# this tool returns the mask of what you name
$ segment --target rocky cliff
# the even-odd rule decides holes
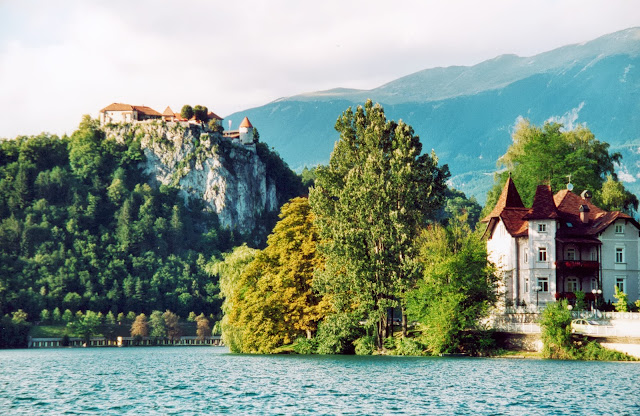
[[[209,209],[217,214],[221,226],[247,235],[256,231],[262,218],[274,214],[282,203],[288,199],[292,189],[278,189],[279,181],[273,168],[273,155],[264,144],[243,145],[222,137],[220,133],[207,131],[201,126],[176,123],[152,122],[144,123],[109,125],[104,127],[107,137],[114,137],[117,141],[138,140],[146,158],[140,166],[149,177],[150,183],[157,186],[161,184],[177,187],[186,202],[195,198],[203,201]],[[266,151],[270,157],[264,157]]]

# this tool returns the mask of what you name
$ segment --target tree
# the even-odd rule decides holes
[[[375,328],[377,348],[381,348],[390,323],[387,319],[388,309],[399,305],[404,308],[404,293],[417,278],[413,241],[419,228],[427,219],[432,218],[441,205],[449,174],[447,166],[440,167],[434,153],[421,155],[422,145],[411,127],[402,122],[387,121],[381,106],[370,101],[353,111],[350,107],[338,118],[335,128],[341,134],[327,166],[317,168],[315,187],[310,191],[310,200],[322,242],[319,249],[326,258],[326,268],[318,272],[315,284],[322,294],[330,295],[336,312],[348,311],[355,322],[364,321],[367,328]]]
[[[132,337],[146,337],[149,335],[149,331],[147,319],[146,315],[144,313],[140,313],[135,319],[130,329],[130,333]]]
[[[85,344],[88,344],[92,336],[96,335],[101,324],[101,320],[97,313],[89,310],[76,320],[67,324],[67,326],[73,333],[82,338]]]
[[[197,339],[202,340],[211,335],[211,330],[210,326],[209,321],[204,315],[205,314],[201,314],[196,318],[197,328],[196,332],[197,334]]]
[[[547,304],[540,321],[541,331],[541,336],[543,343],[543,355],[545,358],[558,359],[571,359],[576,357],[576,351],[572,342],[570,325],[572,319],[570,310],[568,308],[568,304],[566,300]]]
[[[225,287],[223,293],[231,295],[225,299],[223,335],[226,329],[232,327],[234,331],[234,348],[241,352],[258,353],[269,353],[280,346],[290,344],[298,337],[306,337],[310,339],[327,310],[327,302],[312,292],[313,272],[324,263],[316,250],[318,235],[307,198],[295,198],[282,207],[279,221],[267,240],[267,246],[263,251],[256,253],[255,258],[242,270],[232,289],[227,292]]]
[[[616,312],[628,312],[628,295],[624,292],[619,290],[618,286],[616,286],[614,296],[617,300],[614,304]]]
[[[189,105],[184,105],[181,110],[181,114],[180,112],[181,118],[188,120],[191,119],[194,115],[194,109]]]
[[[602,185],[601,190],[594,195],[601,203],[601,207],[610,211],[624,211],[630,214],[632,210],[637,210],[639,201],[636,196],[627,191],[622,183],[614,179],[612,175],[607,175],[607,179]]]
[[[167,328],[164,317],[162,312],[155,310],[150,314],[149,322],[151,327],[151,331],[150,336],[157,338],[165,338],[167,335]]]
[[[199,105],[196,105],[193,109],[193,116],[195,117],[196,121],[203,122],[207,121],[208,117],[208,112],[209,112],[207,107]]]
[[[425,343],[434,354],[457,352],[461,349],[465,331],[478,329],[480,319],[486,315],[497,299],[496,286],[498,278],[494,268],[487,261],[486,244],[479,233],[473,233],[467,223],[453,221],[446,227],[435,224],[430,226],[420,235],[417,244],[420,249],[420,262],[423,266],[423,278],[418,284],[416,289],[409,292],[409,314],[412,320],[420,322]]]
[[[168,338],[172,341],[180,339],[182,335],[182,331],[179,325],[179,317],[174,313],[168,310],[163,313],[163,317],[165,322],[167,333]]]
[[[593,192],[596,205],[601,204],[601,189],[609,174],[616,183],[615,165],[621,161],[621,153],[609,153],[609,144],[599,141],[588,128],[580,126],[570,131],[563,131],[563,124],[546,122],[542,127],[533,126],[528,120],[522,120],[517,126],[512,138],[513,142],[498,162],[504,170],[496,174],[494,186],[488,194],[484,214],[488,214],[495,204],[509,175],[518,183],[518,190],[526,207],[531,205],[536,188],[542,181],[547,182],[556,190],[564,189],[570,178],[575,190],[589,190]],[[634,205],[632,197],[623,204],[627,208]]]
[[[242,295],[242,291],[246,287],[241,279],[244,272],[247,267],[254,259],[258,251],[243,244],[235,248],[232,252],[222,254],[222,261],[216,261],[207,265],[207,272],[213,276],[219,276],[220,284],[220,293],[224,300],[222,307],[224,315],[220,324],[224,343],[233,352],[242,352],[242,328],[235,324],[236,319],[230,315],[239,311],[238,300]]]

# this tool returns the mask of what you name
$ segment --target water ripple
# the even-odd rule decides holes
[[[140,415],[261,414],[421,415],[426,414],[488,415],[639,415],[640,369],[637,363],[608,363],[519,360],[404,357],[265,356],[232,355],[220,348],[167,348],[21,350],[0,351],[0,414],[23,415]]]

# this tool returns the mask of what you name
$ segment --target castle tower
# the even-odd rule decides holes
[[[242,121],[239,127],[239,139],[242,144],[253,144],[253,127],[251,123],[246,116]]]

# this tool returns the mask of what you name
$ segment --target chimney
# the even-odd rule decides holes
[[[588,215],[588,214],[590,210],[587,204],[582,204],[579,209],[580,215],[580,221],[585,224],[589,222]]]

